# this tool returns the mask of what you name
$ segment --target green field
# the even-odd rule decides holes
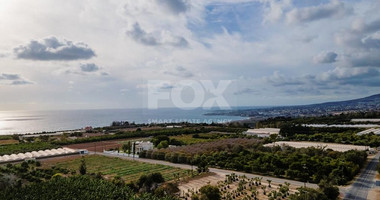
[[[180,135],[178,136],[171,136],[170,139],[175,139],[182,142],[183,144],[188,145],[207,142],[218,140],[215,138],[216,139],[202,138],[193,138],[193,135]],[[212,135],[210,134],[198,134],[202,136],[205,135]]]
[[[180,178],[188,175],[190,171],[163,165],[151,164],[134,161],[125,160],[120,158],[113,158],[104,156],[94,155],[90,155],[85,157],[87,169],[87,173],[96,173],[100,172],[106,177],[110,177],[119,176],[123,178],[126,182],[132,181],[136,181],[141,175],[146,174],[150,174],[156,172],[161,173],[165,179],[167,181],[175,179],[175,174],[179,174]],[[80,165],[81,158],[78,157],[73,159],[60,161],[53,163],[49,163],[48,166],[55,166],[69,169],[74,170],[78,170]]]

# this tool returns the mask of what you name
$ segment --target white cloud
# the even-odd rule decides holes
[[[305,23],[333,17],[342,17],[346,15],[351,13],[352,11],[351,9],[346,7],[346,5],[342,2],[338,0],[331,0],[331,2],[327,4],[322,4],[317,6],[313,6],[304,8],[295,8],[290,11],[286,14],[286,21],[291,24]]]
[[[316,63],[333,63],[337,61],[338,54],[334,52],[322,52],[320,53],[313,58],[313,61]]]

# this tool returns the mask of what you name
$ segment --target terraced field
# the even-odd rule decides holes
[[[106,177],[110,178],[115,176],[119,176],[123,178],[126,182],[137,180],[141,175],[146,174],[157,172],[161,173],[164,177],[166,181],[170,180],[175,179],[175,176],[179,174],[180,178],[189,175],[189,171],[181,169],[163,165],[151,164],[134,161],[131,161],[118,158],[112,158],[104,156],[94,155],[90,155],[85,157],[87,169],[87,173],[95,173],[100,172]],[[43,163],[44,166],[55,166],[69,169],[74,170],[78,170],[80,165],[81,157],[73,157],[69,159],[57,160]]]

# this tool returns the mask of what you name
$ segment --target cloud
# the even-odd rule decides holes
[[[317,81],[319,81],[321,85],[322,84],[334,83],[348,85],[352,85],[373,86],[371,87],[377,86],[375,87],[380,86],[380,71],[374,68],[346,68],[338,67],[334,69],[323,73],[317,77]]]
[[[320,54],[316,55],[313,59],[314,63],[333,63],[337,61],[336,59],[338,55],[337,53],[333,52],[321,52]]]
[[[166,74],[180,77],[187,78],[193,77],[194,75],[193,73],[189,71],[185,68],[181,66],[176,67],[174,70],[169,70],[164,72],[164,74]]]
[[[305,83],[300,79],[292,77],[286,76],[279,73],[281,72],[275,71],[272,76],[263,78],[265,82],[267,82],[274,86],[278,86],[295,85],[301,85]]]
[[[327,4],[323,4],[316,6],[309,7],[303,8],[295,8],[290,11],[286,14],[286,21],[291,24],[294,24],[305,23],[319,20],[334,17],[342,17],[348,14],[352,13],[352,10],[346,7],[345,4],[337,0],[332,0],[331,2]]]
[[[23,85],[32,84],[32,82],[26,80],[21,77],[20,75],[16,74],[6,74],[2,73],[4,74],[0,74],[0,83],[10,85]]]
[[[239,90],[233,93],[234,95],[238,95],[251,94],[260,94],[260,92],[254,89],[249,88],[245,88],[241,90]]]
[[[356,19],[352,24],[351,29],[352,27],[352,30],[357,32],[364,33],[374,32],[380,30],[380,19],[376,19],[369,23],[365,23],[362,19]]]
[[[170,11],[176,14],[183,13],[190,9],[190,5],[188,1],[186,0],[157,0],[159,4],[165,7]]]
[[[24,85],[31,84],[33,83],[25,80],[14,80],[16,81],[12,81],[11,85]]]
[[[355,20],[349,29],[343,30],[335,35],[335,40],[338,45],[345,49],[345,53],[342,57],[341,62],[337,62],[337,66],[342,67],[380,67],[380,20],[375,20],[369,23],[365,23],[364,21],[360,20]]]
[[[263,22],[274,22],[278,21],[283,18],[283,16],[286,10],[287,9],[291,7],[291,0],[279,0],[281,1],[275,0],[267,0],[269,1],[264,1],[264,11]]]
[[[0,76],[0,80],[16,80],[20,79],[20,76],[17,74],[1,74]]]
[[[82,72],[95,72],[99,70],[100,69],[96,64],[92,63],[88,63],[86,64],[81,64],[80,67]]]
[[[74,42],[66,40],[60,40],[53,36],[39,41],[34,40],[30,41],[28,45],[22,45],[16,48],[14,48],[14,52],[19,59],[39,60],[43,61],[54,60],[58,60],[62,61],[67,60],[72,60],[89,59],[96,56],[94,51],[85,44],[81,42]]]
[[[169,31],[162,30],[158,32],[154,32],[149,33],[144,30],[140,27],[140,24],[136,22],[133,26],[132,30],[127,31],[127,35],[129,36],[137,42],[148,46],[156,46],[167,45],[177,47],[187,47],[188,45],[188,41],[183,37],[179,36],[175,36]]]
[[[359,86],[357,85],[364,86],[376,87],[380,86],[380,71],[374,68],[355,68],[337,67],[332,70],[327,71],[316,75],[311,75],[311,74],[299,76],[287,76],[283,75],[276,71],[272,76],[264,78],[264,81],[276,87],[287,88],[291,87],[291,89],[301,89],[303,90],[297,90],[300,92],[305,90],[302,89],[308,88],[313,88],[313,90],[336,90],[340,86],[344,85]],[[312,92],[315,93],[315,91]]]
[[[380,51],[378,50],[372,50],[370,51],[359,51],[350,53],[345,55],[342,62],[340,62],[338,66],[343,67],[380,67]]]

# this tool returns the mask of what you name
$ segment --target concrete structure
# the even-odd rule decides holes
[[[154,146],[152,142],[148,141],[147,142],[145,141],[137,141],[135,144],[135,150],[136,152],[134,153],[138,154],[143,151],[145,151],[152,150]]]
[[[35,159],[49,157],[54,156],[58,156],[65,155],[74,154],[78,153],[78,151],[68,148],[57,148],[59,149],[55,149],[40,151],[36,151],[24,153],[15,154],[7,155],[0,156],[0,163],[13,162],[22,161],[28,159]]]
[[[251,136],[265,137],[268,137],[273,134],[279,134],[280,130],[281,129],[273,128],[261,128],[257,129],[249,129],[244,133]]]
[[[372,133],[376,135],[380,135],[380,128],[373,128],[369,129],[362,131],[356,134],[358,135],[361,136],[359,135],[364,135]]]
[[[329,143],[309,142],[302,142],[282,141],[278,141],[280,142],[276,142],[264,145],[264,146],[268,147],[279,146],[290,146],[296,148],[306,148],[311,147],[320,148],[331,149],[335,151],[343,152],[351,150],[353,150],[365,151],[369,150],[369,146],[348,145],[344,144]]]

